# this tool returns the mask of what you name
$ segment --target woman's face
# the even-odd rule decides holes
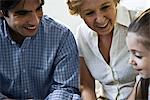
[[[150,78],[150,51],[147,49],[145,47],[141,42],[142,41],[144,41],[142,37],[140,36],[138,36],[134,33],[129,33],[126,38],[127,45],[131,54],[130,56],[129,63],[132,64],[134,69],[138,71],[139,74],[144,78]]]
[[[81,17],[90,28],[95,31],[100,35],[106,35],[112,32],[116,18],[116,2],[115,4],[114,0],[84,0],[82,5],[81,6],[80,11],[80,15]]]

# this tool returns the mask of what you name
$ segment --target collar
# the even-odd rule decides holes
[[[120,4],[117,4],[117,13],[116,22],[127,27],[130,25],[132,19],[131,18],[132,15],[131,14],[129,10],[125,7]]]
[[[0,34],[4,36],[5,37],[9,36],[8,35],[9,30],[8,32],[6,21],[4,19],[0,18]]]

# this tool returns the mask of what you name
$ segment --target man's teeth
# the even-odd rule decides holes
[[[36,26],[32,27],[27,27],[27,29],[36,29]]]

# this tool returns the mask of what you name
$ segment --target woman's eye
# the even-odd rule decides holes
[[[85,13],[85,15],[91,15],[95,12],[90,11],[92,12]]]
[[[105,6],[100,9],[102,10],[107,10],[105,9],[109,8],[109,6]]]

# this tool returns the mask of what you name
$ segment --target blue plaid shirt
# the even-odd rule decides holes
[[[80,100],[79,85],[79,61],[77,47],[72,33],[65,27],[56,22],[52,19],[47,16],[43,16],[39,29],[36,35],[32,37],[26,37],[21,47],[15,42],[11,39],[8,30],[7,32],[6,22],[0,18],[0,98],[10,98],[15,99],[13,98],[24,99],[34,99],[57,100]]]

